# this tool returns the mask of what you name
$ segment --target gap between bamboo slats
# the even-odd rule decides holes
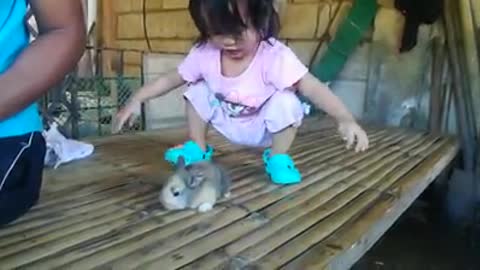
[[[238,240],[224,247],[219,251],[205,258],[185,269],[211,269],[226,261],[228,257],[233,256],[251,246],[255,248],[261,246],[265,238],[274,235],[283,235],[283,232],[278,232],[282,227],[299,218],[303,215],[308,217],[308,213],[316,208],[322,211],[321,205],[331,199],[350,186],[362,179],[368,178],[371,171],[387,165],[395,167],[396,159],[395,154],[391,154],[393,150],[386,149],[383,153],[380,150],[374,151],[379,154],[375,158],[363,159],[369,162],[364,168],[353,175],[351,180],[345,184],[341,182],[351,174],[342,175],[341,172],[330,176],[326,181],[321,181],[295,193],[294,196],[285,202],[281,202],[268,208],[260,213],[273,220],[265,226]],[[416,140],[406,140],[404,143],[410,147],[421,145],[424,141],[417,137]]]
[[[73,198],[69,200],[58,203],[53,204],[49,204],[49,207],[44,207],[38,208],[26,214],[24,218],[19,221],[22,223],[28,222],[31,220],[36,220],[41,219],[47,216],[53,216],[58,213],[66,212],[70,210],[76,209],[86,205],[93,204],[106,200],[110,198],[119,196],[119,195],[131,192],[133,190],[153,190],[153,187],[151,185],[143,183],[136,181],[132,181],[132,182],[121,185],[105,190],[101,192],[93,193],[88,196],[77,198]],[[65,196],[67,198],[70,196],[66,193]]]
[[[105,258],[103,255],[101,256],[104,258]],[[81,267],[85,266],[83,265],[83,263]],[[91,258],[87,258],[87,260],[89,259]],[[67,255],[66,257],[68,257]],[[72,267],[71,265],[70,267]]]
[[[359,154],[353,153],[343,148],[341,148],[334,152],[329,155],[325,155],[321,152],[317,153],[310,157],[305,157],[309,160],[302,159],[298,159],[299,167],[303,167],[304,163],[309,162],[315,162],[309,164],[309,166],[302,170],[305,178],[301,184],[290,187],[286,187],[274,185],[267,182],[266,188],[262,188],[257,190],[251,190],[251,194],[235,199],[231,200],[231,203],[236,204],[241,204],[246,202],[255,203],[255,198],[265,198],[262,195],[271,191],[275,189],[292,189],[293,187],[298,188],[308,185],[311,178],[308,176],[322,170],[327,169],[328,166],[325,165],[326,160],[331,159],[337,157],[342,157],[346,158],[353,157]],[[375,149],[376,142],[374,140],[372,143],[372,149]],[[338,167],[333,167],[329,170],[334,170],[339,169]],[[323,174],[328,174],[328,171],[324,171]],[[250,207],[247,205],[243,205],[247,208]]]
[[[84,183],[80,181],[69,181],[69,187],[64,189],[60,191],[41,193],[41,199],[37,207],[42,207],[40,206],[51,201],[65,200],[65,194],[75,197],[75,196],[82,197],[89,194],[91,192],[100,192],[104,189],[108,189],[119,184],[126,182],[128,183],[128,180],[135,180],[136,177],[129,174],[125,176],[125,173],[116,171],[117,172],[112,172],[108,175],[102,178],[98,178],[98,181],[94,183]],[[45,183],[51,180],[45,177]]]
[[[56,267],[63,269],[90,269],[98,265],[112,257],[120,257],[130,253],[133,250],[139,250],[144,252],[148,252],[148,247],[158,241],[162,240],[178,231],[187,230],[191,230],[194,226],[212,218],[221,212],[226,212],[225,208],[217,208],[203,215],[196,215],[186,211],[177,212],[175,215],[182,215],[186,218],[170,222],[165,226],[160,226],[159,222],[154,219],[150,219],[137,225],[129,230],[118,230],[114,238],[107,234],[101,237],[104,242],[100,245],[91,246],[88,242],[83,246],[77,247],[61,255],[37,262],[27,269],[53,269]],[[229,208],[230,213],[234,214],[233,210]]]
[[[13,232],[20,232],[23,230],[35,228],[41,226],[47,226],[52,223],[61,221],[72,216],[80,215],[86,212],[94,211],[98,208],[117,203],[126,199],[132,198],[138,194],[147,193],[153,190],[149,187],[144,185],[135,190],[129,190],[117,191],[109,196],[104,197],[100,200],[95,200],[87,204],[66,209],[60,209],[60,211],[47,211],[41,216],[36,217],[23,221],[6,228],[4,231],[0,231],[0,237]]]
[[[98,162],[92,162],[92,164],[97,164],[101,161],[105,161],[106,165],[110,163],[118,163],[121,165],[122,162],[117,162],[123,160],[128,161],[132,161],[125,156],[119,155],[112,155],[102,152],[107,152],[111,149],[122,149],[121,153],[129,153],[136,152],[133,150],[138,150],[138,148],[145,144],[143,138],[142,140],[138,139],[129,141],[127,139],[123,138],[123,139],[127,140],[126,142],[123,141],[114,137],[114,139],[107,140],[110,142],[109,147],[103,147],[98,150],[99,154],[96,154],[93,158],[99,159],[99,155],[103,157],[102,160],[98,160]],[[91,166],[101,170],[106,170],[104,169],[110,166]],[[60,170],[48,172],[47,176],[48,178],[48,174],[58,175],[58,171],[65,168],[61,168]],[[154,143],[151,143],[148,145],[155,146],[159,144],[155,141]],[[63,174],[66,176],[73,174],[71,172]],[[67,169],[75,169],[75,166],[71,166]],[[114,171],[109,169],[105,171],[108,173]],[[92,170],[87,170],[94,175],[97,175],[97,173],[92,173]],[[82,166],[81,170],[83,171],[85,170],[85,166]],[[131,147],[130,151],[128,147]],[[88,163],[87,161],[83,163]]]
[[[263,228],[239,241],[238,245],[231,245],[226,249],[228,254],[236,254],[243,250],[245,254],[257,254],[254,256],[261,256],[262,252],[258,252],[263,249],[262,245],[268,247],[276,247],[270,242],[265,242],[264,239],[272,235],[278,235],[285,239],[286,235],[284,231],[276,232],[289,223],[298,219],[302,216],[308,217],[307,213],[313,210],[311,207],[324,211],[323,207],[318,207],[325,204],[332,199],[346,190],[367,179],[372,179],[374,174],[376,178],[384,177],[386,173],[395,168],[398,164],[397,158],[401,156],[397,153],[387,152],[381,155],[381,159],[348,178],[348,183],[343,180],[337,181],[329,186],[328,189],[323,189],[317,188],[320,192],[314,192],[314,187],[309,187],[309,189],[297,192],[297,196],[310,198],[314,195],[318,195],[315,199],[307,202],[299,208],[303,211],[300,213],[294,211],[288,212],[280,218],[271,222],[268,227]],[[280,209],[276,209],[277,213],[275,213],[274,209],[270,209],[270,215],[276,216]],[[290,232],[294,234],[298,233],[296,228],[292,227]],[[420,145],[421,141],[412,145],[412,147]],[[251,250],[245,250],[247,246],[252,246]],[[332,212],[326,213],[327,216],[337,209],[331,209]],[[310,192],[314,194],[307,194]]]
[[[216,132],[209,132],[207,139],[208,143],[214,145],[216,149],[221,149],[221,151],[232,152],[244,147],[233,145],[226,140],[222,135]],[[334,126],[327,126],[320,128],[316,129],[312,129],[307,132],[305,126],[307,125],[303,125],[297,132],[298,137],[304,136],[308,136],[312,134],[331,134],[337,130]]]
[[[68,192],[60,192],[62,193],[58,195],[60,195],[63,197],[57,197],[56,199],[52,199],[50,200],[46,199],[46,201],[44,204],[37,207],[32,210],[32,212],[34,212],[48,205],[49,207],[53,202],[57,202],[62,204],[66,203],[64,199],[64,195]],[[81,197],[83,197],[90,193],[90,192],[93,193],[97,192],[97,186],[91,187],[91,185],[86,185],[88,186],[82,186],[85,187],[90,190],[89,191],[85,190],[85,191],[81,190],[80,192],[75,190],[76,194],[70,199]],[[122,179],[118,181],[121,183],[126,183],[132,180],[124,180]],[[106,182],[108,183],[109,181],[102,180],[98,181],[102,183]],[[301,138],[301,144],[305,138]],[[114,185],[117,183],[112,183],[109,185]],[[76,187],[75,189],[82,188],[80,187]],[[317,142],[321,144],[322,141]],[[50,197],[54,197],[51,194]],[[26,216],[30,217],[29,215]],[[303,144],[300,145],[303,146]]]
[[[45,208],[48,208],[55,205],[65,204],[94,195],[109,191],[114,189],[119,188],[137,180],[138,179],[132,178],[127,177],[125,178],[115,179],[117,181],[110,181],[114,179],[108,178],[103,179],[96,183],[92,185],[82,185],[78,186],[72,185],[72,189],[71,192],[62,192],[62,196],[57,196],[60,194],[55,194],[55,196],[45,197],[39,204],[35,206],[31,209],[30,213],[36,212]]]
[[[119,210],[124,210],[135,211],[139,206],[134,203],[145,201],[144,200],[149,197],[156,197],[156,194],[148,193],[149,192],[141,194],[137,196],[132,196],[125,198],[119,202],[115,202],[98,209],[93,208],[98,211],[88,211],[88,209],[75,215],[72,215],[72,217],[59,222],[48,223],[41,226],[31,228],[27,230],[13,232],[0,239],[2,246],[5,242],[9,242],[11,238],[19,237],[23,238],[31,234],[36,234],[40,232],[47,231],[60,226],[68,226],[75,223],[72,222],[78,219],[85,219],[94,216],[96,216],[98,212],[102,212],[106,209]],[[131,204],[131,207],[125,207],[125,204]]]
[[[126,236],[132,234],[160,228],[183,219],[188,221],[188,218],[192,216],[191,212],[174,213],[165,215],[165,212],[157,213],[150,217],[146,217],[136,212],[131,212],[121,216],[117,216],[111,220],[108,219],[102,220],[102,224],[94,225],[95,221],[91,219],[92,225],[88,229],[76,232],[41,245],[39,245],[10,259],[19,263],[18,269],[52,269],[54,265],[61,263],[64,259],[68,261],[72,259],[68,254],[73,253],[81,256],[83,253],[90,254],[99,246],[108,246],[108,242],[115,242],[122,239]],[[11,261],[1,259],[0,264],[3,265]],[[154,218],[159,215],[159,218]]]
[[[48,209],[51,210],[51,207],[54,201],[57,204],[61,205],[61,207],[65,208],[74,207],[78,206],[74,204],[69,204],[69,200],[73,200],[75,198],[82,198],[87,195],[85,193],[81,193],[74,197],[73,197],[67,200],[62,200],[62,198],[57,198],[51,201],[48,201],[42,205],[32,210],[27,216],[27,220],[36,216],[35,214],[41,209],[47,208],[45,207],[49,205]],[[87,200],[82,201],[77,203],[82,204],[87,204],[89,200],[93,199],[91,195],[89,195]],[[125,181],[126,180],[118,180],[120,181],[119,185],[128,183],[127,181],[131,181],[133,180],[129,180]],[[94,194],[99,192],[95,192],[95,188],[94,190],[90,190],[89,194]],[[116,183],[112,183],[113,186]],[[302,140],[304,139],[303,137]],[[97,190],[98,191],[98,187]]]
[[[399,181],[394,184],[394,186],[412,182],[421,187],[416,188],[410,187],[405,189],[403,194],[394,196],[391,192],[387,193],[391,195],[380,196],[372,208],[370,208],[357,217],[351,220],[324,241],[315,245],[306,252],[289,263],[283,268],[284,270],[305,269],[323,269],[330,265],[341,265],[345,266],[352,262],[345,262],[343,258],[358,258],[364,254],[376,241],[397,219],[408,207],[412,202],[423,191],[425,186],[438,175],[441,170],[453,159],[457,151],[457,147],[450,141],[430,155],[428,159],[419,166],[410,172]],[[382,229],[373,228],[381,223]],[[363,249],[360,251],[350,251],[355,249]],[[430,178],[430,181],[426,181],[425,178]],[[342,269],[335,267],[331,269]]]
[[[67,228],[71,231],[79,231],[102,223],[106,219],[111,219],[112,215],[117,215],[119,211],[130,214],[133,212],[142,210],[142,204],[146,206],[153,202],[157,203],[157,194],[145,194],[147,195],[128,199],[122,202],[122,205],[113,204],[94,211],[82,213],[60,222],[55,222],[46,226],[34,228],[24,231],[13,233],[1,238],[0,239],[0,248],[11,245],[17,242],[31,241],[38,244],[41,241],[37,237],[49,235],[54,233],[57,237],[61,237],[67,234],[61,234],[60,231]],[[127,204],[130,206],[126,207],[123,204]]]
[[[298,151],[302,149],[308,150],[308,143],[311,143],[313,139],[318,143],[335,142],[333,141],[340,142],[341,140],[339,136],[334,136],[336,133],[332,132],[328,134],[320,134],[316,133],[305,135],[306,136],[297,137],[292,147],[291,152]],[[250,162],[257,162],[262,154],[262,149],[256,149],[257,151],[247,148],[243,148],[236,151],[231,151],[224,155],[223,154],[220,160],[228,163],[229,161],[234,164],[238,164],[237,155],[244,155],[250,158]],[[376,132],[372,134],[376,134],[380,132]]]
[[[229,163],[234,165],[243,164],[261,164],[261,160],[262,150],[258,149],[255,153],[252,149],[245,149],[226,154],[221,157],[218,161],[225,164]],[[313,140],[314,136],[310,136],[307,138],[297,138],[297,139],[292,146],[290,153],[298,153],[302,151],[302,150],[311,149],[316,145],[323,143],[339,142],[341,138],[333,137],[323,137]],[[314,135],[318,134],[313,134]]]
[[[303,152],[293,153],[292,157],[296,160],[296,163],[304,176],[309,174],[322,168],[312,166],[312,161],[319,163],[321,166],[325,166],[325,162],[326,160],[340,156],[351,156],[358,155],[352,151],[346,150],[344,146],[333,142],[332,143],[319,147],[317,151],[313,150],[309,156],[303,155]],[[267,179],[262,166],[262,169],[258,171],[256,178],[245,178],[241,181],[248,181],[249,185],[244,185],[241,191],[242,197],[237,198],[235,192],[229,201],[234,204],[241,204],[259,195],[267,193],[277,189],[281,190],[281,187],[270,183]],[[372,137],[371,144],[372,147],[386,137]],[[262,179],[257,179],[259,174]],[[252,184],[251,181],[257,181]]]
[[[7,265],[10,267],[17,267],[16,263],[24,264],[60,251],[68,247],[102,234],[113,230],[118,227],[125,226],[138,221],[144,219],[144,216],[132,210],[123,207],[119,207],[113,212],[100,218],[86,219],[72,226],[67,226],[50,233],[44,234],[29,240],[24,240],[10,245],[6,248],[0,250],[0,265]]]
[[[268,184],[268,181],[258,181],[258,174],[264,174],[263,164],[261,165],[261,160],[257,159],[254,163],[248,164],[241,164],[239,169],[233,168],[228,170],[229,174],[234,178],[232,185],[232,191],[233,189],[231,200],[252,190]],[[312,150],[319,152],[325,150],[332,149],[339,149],[338,140],[329,138],[323,141],[319,141],[314,143],[321,144],[321,146]],[[292,147],[292,156],[296,161],[303,153],[307,149],[304,144],[300,143],[296,145],[299,147]],[[373,142],[378,138],[376,137],[384,133],[377,133],[372,135],[372,140]],[[241,176],[237,176],[237,171],[241,171]],[[308,143],[308,147],[311,149],[313,146]],[[254,166],[255,163],[260,163],[258,166]],[[236,179],[243,179],[239,181]]]
[[[193,260],[204,255],[210,251],[231,241],[237,239],[243,235],[243,233],[248,232],[256,228],[253,223],[247,223],[244,225],[236,225],[241,223],[236,223],[221,230],[221,233],[216,233],[198,241],[192,242],[187,246],[158,258],[149,264],[144,265],[148,270],[149,266],[154,267],[159,264],[169,269],[174,269],[192,261]],[[309,181],[306,178],[305,181],[298,185],[289,187],[289,192],[285,192],[285,195],[288,195],[307,185]],[[282,201],[288,206],[289,201]],[[263,206],[267,206],[272,202],[268,202]],[[259,209],[263,207],[259,205]],[[250,225],[248,229],[246,225]],[[276,201],[277,199],[271,200]],[[261,213],[259,216],[262,217]]]
[[[322,143],[341,142],[341,138],[337,135],[335,137],[334,133],[330,134],[327,136],[322,136],[322,134],[313,133],[303,137],[297,137],[292,146],[291,152],[301,152],[302,150],[306,150],[311,149],[318,145]],[[234,164],[249,162],[257,162],[262,154],[263,149],[256,149],[257,151],[250,149],[241,149],[243,150],[229,152],[229,153],[222,156],[221,160],[224,162],[230,162]],[[370,136],[380,133],[380,132],[371,133]]]
[[[67,255],[66,257],[68,257]]]
[[[0,236],[2,237],[8,234],[21,232],[27,230],[45,226],[49,226],[49,224],[53,224],[57,222],[60,222],[65,219],[74,216],[80,215],[84,213],[97,210],[103,207],[121,202],[128,199],[134,198],[138,196],[142,195],[146,193],[152,192],[151,188],[146,186],[141,186],[136,190],[125,190],[124,192],[116,194],[110,197],[106,197],[105,199],[76,208],[69,209],[66,211],[56,212],[46,215],[42,216],[42,218],[33,219],[28,222],[20,223],[0,231]]]
[[[94,165],[90,166],[83,163],[87,163],[87,161],[77,161],[77,164],[68,164],[53,171],[52,169],[44,173],[44,189],[42,192],[49,196],[49,194],[54,193],[60,194],[61,190],[70,187],[73,183],[78,184],[88,184],[104,178],[111,177],[114,175],[120,175],[121,173],[116,170],[114,166],[106,162],[100,160],[96,160]]]
[[[348,151],[348,154],[342,155],[322,156],[315,160],[316,161],[321,160],[322,162],[318,167],[311,166],[306,169],[309,170],[320,171],[316,177],[317,178],[322,178],[327,176],[334,171],[341,171],[346,166],[351,166],[353,162],[358,162],[362,159],[369,157],[371,155],[375,155],[375,152],[371,151],[364,153],[355,153],[351,151]],[[257,198],[246,203],[243,205],[252,211],[256,211],[260,209],[259,207],[264,205],[268,205],[273,202],[285,196],[285,193],[292,193],[300,188],[303,188],[307,183],[307,181],[304,181],[298,185],[292,186],[280,187],[281,192],[277,193],[273,193],[268,196],[257,196]],[[343,166],[332,166],[325,162],[330,159],[334,159],[337,157],[341,157],[341,160],[343,160],[344,164]],[[343,170],[342,173],[351,175],[352,171]]]
[[[317,157],[324,156],[321,158],[326,158],[329,154],[333,153],[337,155],[340,154],[344,147],[343,145],[339,145],[338,142],[332,141],[327,141],[319,147],[315,148],[309,153],[316,152],[316,153],[305,158],[300,158],[304,155],[302,149],[296,149],[292,152],[292,156],[295,160],[300,169],[304,174],[303,167],[305,163],[312,160]],[[235,181],[232,186],[235,189],[239,188],[243,188],[232,194],[232,198],[229,200],[232,201],[237,197],[237,192],[243,194],[251,191],[259,187],[269,184],[269,181],[259,181],[257,177],[252,176],[264,175],[264,170],[261,164],[256,170],[252,171],[252,174],[247,175],[240,181]],[[371,141],[372,146],[378,141],[386,137],[380,137],[384,133],[379,133],[372,136]],[[248,166],[244,166],[243,168],[248,168]]]
[[[278,248],[259,260],[255,266],[261,269],[276,269],[300,255],[314,245],[322,241],[351,219],[360,214],[364,211],[371,207],[373,202],[386,194],[375,190],[366,190],[358,197],[352,201],[348,201],[345,206],[338,211],[321,222],[317,223],[306,231],[286,244]],[[421,159],[410,159],[404,156],[402,166],[393,171],[383,179],[388,179],[394,182],[402,178],[410,171],[417,166]],[[432,149],[421,147],[429,153],[432,153]],[[362,189],[359,187],[354,187],[354,189]],[[335,199],[338,204],[339,197]]]
[[[100,220],[97,220],[97,222],[100,222]],[[57,233],[57,235],[58,235],[58,234]]]
[[[309,175],[316,173],[321,170],[326,170],[322,173],[327,174],[329,170],[336,170],[340,167],[330,166],[325,162],[329,159],[341,156],[353,156],[355,154],[347,150],[342,147],[334,146],[331,151],[327,151],[331,154],[326,154],[326,152],[319,152],[303,158],[296,158],[297,164],[302,173],[304,178],[308,178]],[[266,176],[262,174],[264,186],[255,189],[251,186],[249,191],[239,198],[232,198],[229,202],[235,205],[242,205],[251,211],[255,211],[259,209],[252,208],[251,204],[253,205],[257,202],[253,199],[260,199],[261,202],[267,198],[261,195],[270,194],[275,194],[276,197],[283,197],[286,187],[273,184],[268,181]],[[296,188],[309,183],[305,180],[299,185],[295,185]],[[318,167],[314,165],[318,163]]]
[[[319,152],[324,150],[334,145],[338,147],[344,147],[344,144],[340,138],[340,137],[335,136],[333,137],[322,138],[315,140],[312,138],[308,138],[303,141],[303,137],[300,142],[294,144],[291,150],[291,155],[297,159],[306,155],[308,155],[314,152]],[[369,136],[372,140],[384,135],[388,132],[380,131],[378,132],[370,133]],[[258,163],[260,161],[260,155],[252,162]],[[261,163],[261,161],[259,166],[263,166]],[[231,155],[236,157],[238,155]]]

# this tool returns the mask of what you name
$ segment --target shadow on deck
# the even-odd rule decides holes
[[[214,133],[210,141],[216,149],[216,159],[229,169],[234,181],[232,196],[228,202],[221,202],[210,213],[198,214],[189,211],[165,212],[159,204],[157,198],[162,181],[171,169],[163,159],[164,150],[184,139],[183,131],[156,132],[119,136],[95,140],[96,152],[93,157],[45,173],[45,185],[41,202],[23,218],[0,231],[0,269],[18,268],[23,269],[228,269],[323,269],[348,269],[371,247],[452,160],[458,151],[458,144],[451,138],[398,129],[368,128],[371,150],[360,154],[347,150],[330,122],[311,120],[302,128],[291,152],[304,176],[304,181],[299,185],[281,187],[270,183],[264,173],[260,153],[230,146]]]

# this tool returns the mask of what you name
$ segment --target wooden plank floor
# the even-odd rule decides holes
[[[260,160],[260,153],[231,147],[216,135],[212,135],[212,142],[217,150],[216,159],[225,165],[234,179],[232,198],[220,203],[210,213],[198,214],[189,211],[165,212],[159,204],[157,198],[161,183],[170,169],[163,160],[163,152],[173,144],[182,141],[183,137],[174,132],[158,132],[112,137],[94,141],[97,148],[94,156],[62,167],[55,171],[46,171],[41,202],[25,216],[13,224],[0,230],[0,269],[283,269],[347,269],[366,252],[453,158],[459,149],[454,139],[395,129],[368,128],[371,150],[360,154],[348,151],[329,123],[311,121],[301,131],[291,152],[304,176],[304,181],[297,185],[282,187],[271,184],[265,176]]]

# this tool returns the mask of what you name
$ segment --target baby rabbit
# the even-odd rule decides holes
[[[222,198],[228,198],[230,195],[230,180],[223,169],[212,162],[204,161],[185,166],[183,158],[179,158],[178,165],[176,172],[168,178],[161,191],[160,196],[160,201],[167,210],[179,210],[188,208],[195,209],[199,212],[206,212],[212,209],[216,202]]]

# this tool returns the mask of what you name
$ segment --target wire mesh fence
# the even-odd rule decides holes
[[[116,65],[113,71],[106,76],[103,71],[104,57],[104,49],[88,49],[94,51],[95,62],[89,67],[91,72],[82,72],[82,74],[77,70],[66,76],[62,82],[52,89],[44,96],[40,102],[44,121],[46,125],[56,122],[62,132],[67,136],[74,138],[78,138],[94,136],[104,136],[111,135],[111,130],[113,119],[120,108],[124,106],[134,92],[142,86],[143,82],[143,75],[140,68],[137,74],[124,75],[124,68],[126,65],[123,60],[126,50],[109,50],[110,54],[110,59],[115,59]],[[142,107],[141,115],[131,127],[126,127],[127,131],[135,131],[144,130],[145,125],[143,108]]]
[[[55,87],[48,92],[41,100],[41,111],[46,129],[53,122],[57,123],[59,129],[65,136],[76,139],[88,137],[108,136],[112,134],[112,124],[119,109],[125,105],[133,94],[144,84],[144,62],[145,52],[136,50],[127,50],[87,47],[87,51],[75,70],[69,74]],[[123,128],[123,132],[141,131],[146,129],[146,121],[145,108],[142,106],[140,114],[132,126]],[[179,121],[172,116],[166,123]],[[150,119],[150,129],[152,124]]]

